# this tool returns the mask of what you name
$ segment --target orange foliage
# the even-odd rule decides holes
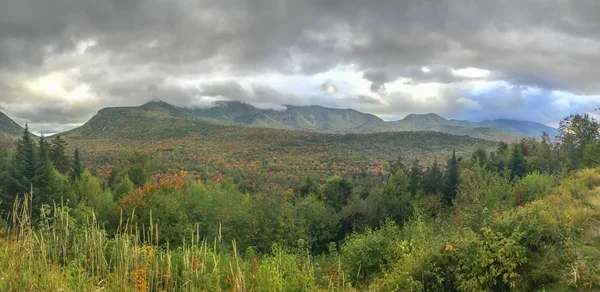
[[[149,194],[154,194],[162,191],[171,190],[179,190],[185,187],[190,180],[190,175],[188,171],[184,170],[178,170],[170,174],[165,175],[159,174],[153,175],[153,181],[147,183],[143,188],[135,190],[122,199],[120,203],[124,205],[129,204],[133,206],[145,206],[144,197]]]

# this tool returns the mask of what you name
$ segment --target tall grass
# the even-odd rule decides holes
[[[276,245],[270,255],[254,255],[250,252],[245,258],[241,257],[235,242],[223,243],[220,236],[210,241],[199,237],[200,230],[186,238],[182,246],[175,248],[158,245],[160,232],[151,218],[146,227],[133,224],[131,218],[121,218],[120,226],[115,234],[109,237],[107,233],[98,223],[94,215],[85,222],[74,222],[67,207],[61,205],[43,206],[40,219],[33,221],[31,215],[31,195],[16,200],[0,241],[0,291],[199,291],[310,291],[329,290],[334,291],[349,290],[339,266],[334,270],[323,268],[324,264],[316,264],[308,252],[289,252]]]

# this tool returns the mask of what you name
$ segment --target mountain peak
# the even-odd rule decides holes
[[[158,99],[154,99],[146,103],[139,107],[146,108],[170,108],[174,107],[174,106],[162,100]]]
[[[427,114],[410,114],[405,117],[404,120],[421,120],[425,119],[435,121],[446,121],[448,120],[442,117],[437,114],[433,113],[429,113]]]

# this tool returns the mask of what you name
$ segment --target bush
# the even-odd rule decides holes
[[[551,188],[557,186],[557,179],[549,174],[542,174],[538,172],[534,172],[526,176],[518,182],[519,187],[523,192],[523,197],[520,203],[524,203],[532,201],[543,197],[549,192]]]
[[[341,254],[342,267],[351,281],[356,284],[369,281],[374,277],[387,269],[393,263],[399,258],[393,245],[400,241],[400,229],[395,223],[388,221],[382,228],[375,230],[367,228],[363,233],[354,233],[347,238],[342,245]]]

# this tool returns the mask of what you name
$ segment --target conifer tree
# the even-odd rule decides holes
[[[77,147],[74,152],[73,165],[72,173],[71,174],[71,178],[74,180],[80,178],[83,171],[80,159],[79,149]]]
[[[420,185],[423,176],[420,164],[418,159],[415,159],[411,167],[409,175],[410,180],[409,183],[409,190],[412,196],[415,197],[420,187]]]
[[[428,167],[426,171],[423,175],[423,183],[422,181],[423,189],[427,195],[434,195],[441,194],[444,184],[444,179],[442,170],[440,166],[436,160],[434,163]]]
[[[514,145],[508,167],[509,167],[511,180],[516,178],[520,178],[524,177],[527,173],[527,167],[525,159],[522,150],[518,145]]]
[[[53,194],[51,194],[52,174],[53,168],[49,153],[50,145],[43,135],[39,139],[37,150],[36,168],[35,175],[33,182],[33,186],[37,193],[33,197],[33,210],[36,212],[43,203],[51,203],[48,198]]]
[[[67,144],[65,140],[61,137],[62,136],[58,134],[53,137],[50,153],[51,158],[54,166],[61,174],[65,174],[69,172],[71,165],[70,161],[66,153],[66,148]]]
[[[444,201],[447,206],[452,205],[452,202],[456,196],[459,182],[459,165],[456,156],[455,150],[453,150],[452,158],[448,162],[447,171],[444,188]]]
[[[27,124],[26,125],[22,137],[17,143],[17,148],[12,160],[11,166],[8,173],[8,179],[6,193],[8,199],[9,197],[9,202],[5,202],[10,206],[12,205],[12,201],[18,196],[30,193],[32,187],[35,179],[37,167],[36,159],[35,146]]]

